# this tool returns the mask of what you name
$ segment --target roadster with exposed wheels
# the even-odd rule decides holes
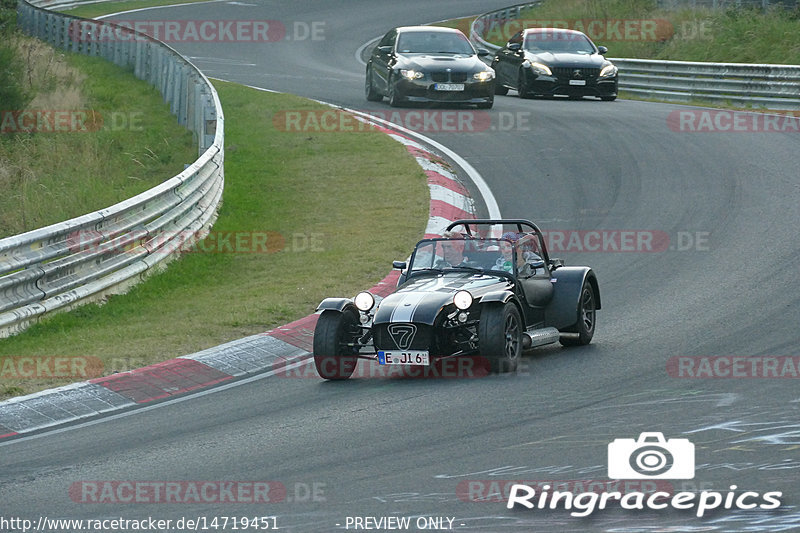
[[[329,380],[342,380],[352,376],[359,359],[370,360],[386,366],[427,367],[452,358],[479,356],[487,361],[492,372],[500,373],[514,371],[524,350],[560,341],[563,346],[590,344],[596,328],[596,312],[602,307],[597,278],[590,266],[565,266],[564,260],[549,257],[543,232],[533,223],[522,219],[475,219],[455,221],[448,226],[445,237],[420,240],[408,261],[394,261],[393,267],[401,271],[397,290],[379,301],[368,291],[351,298],[326,298],[317,307],[319,315],[313,338],[313,356],[318,375]]]

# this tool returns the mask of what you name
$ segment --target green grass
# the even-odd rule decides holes
[[[322,298],[329,296],[350,296],[382,279],[390,271],[392,259],[404,259],[423,233],[429,209],[425,174],[401,145],[380,132],[287,132],[273,126],[273,114],[289,110],[324,110],[328,108],[298,97],[263,92],[224,82],[216,82],[226,117],[225,187],[223,204],[213,232],[272,232],[281,235],[286,245],[276,253],[188,253],[126,294],[112,297],[104,306],[87,305],[69,313],[57,314],[12,338],[0,340],[0,356],[95,356],[105,361],[105,372],[130,369],[192,352],[269,329],[311,313]],[[61,383],[55,380],[4,380],[0,382],[0,396],[36,390]]]
[[[189,131],[179,125],[160,95],[151,85],[134,78],[131,73],[99,58],[59,53],[32,39],[23,39],[19,47],[23,56],[33,62],[33,70],[25,74],[25,85],[32,84],[37,96],[28,106],[29,111],[69,112],[80,121],[62,131],[42,133],[0,133],[0,237],[5,237],[65,220],[109,206],[151,188],[183,170],[184,166],[197,159],[197,145]]]
[[[79,6],[72,8],[59,10],[62,12],[72,15],[84,18],[95,18],[106,14],[144,8],[198,2],[204,2],[208,0],[124,0],[115,2],[106,2]]]
[[[609,57],[692,61],[800,64],[800,10],[769,9],[765,12],[749,9],[680,9],[672,11],[658,9],[655,0],[547,0],[542,5],[522,11],[520,19],[532,21],[576,21],[599,20],[604,21],[618,19],[634,21],[660,19],[668,20],[666,39],[656,41],[652,40],[612,39],[594,38],[596,44],[609,47]],[[503,46],[509,37],[508,32],[496,32],[489,41]],[[462,21],[459,27],[466,25]]]

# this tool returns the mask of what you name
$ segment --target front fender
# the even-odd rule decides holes
[[[499,302],[505,304],[513,298],[513,292],[507,290],[498,291],[490,292],[486,294],[481,298],[480,303]]]
[[[342,312],[349,307],[356,309],[352,299],[346,298],[326,298],[317,306],[316,310],[317,312],[327,310],[332,310]]]
[[[588,267],[577,267],[573,266],[557,268],[553,273],[552,280],[554,290],[552,299],[545,309],[545,324],[561,330],[567,330],[577,323],[577,313],[581,291],[585,282],[590,284],[595,295],[596,309],[600,310],[601,306],[599,287],[596,276],[592,269]]]

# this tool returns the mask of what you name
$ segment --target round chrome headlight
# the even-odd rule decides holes
[[[454,294],[453,301],[454,305],[461,310],[466,310],[471,306],[473,302],[473,298],[470,292],[466,290],[460,290]]]
[[[361,292],[355,297],[354,302],[356,306],[360,311],[365,312],[371,310],[374,305],[375,300],[372,294],[366,291]]]

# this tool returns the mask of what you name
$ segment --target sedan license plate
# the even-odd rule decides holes
[[[380,365],[429,365],[429,351],[411,350],[406,351],[378,351],[378,361]]]
[[[585,86],[586,84],[586,80],[582,80],[572,79],[574,80],[569,80],[569,84],[575,86]]]
[[[465,91],[465,84],[441,83],[434,84],[434,89],[438,91]]]

